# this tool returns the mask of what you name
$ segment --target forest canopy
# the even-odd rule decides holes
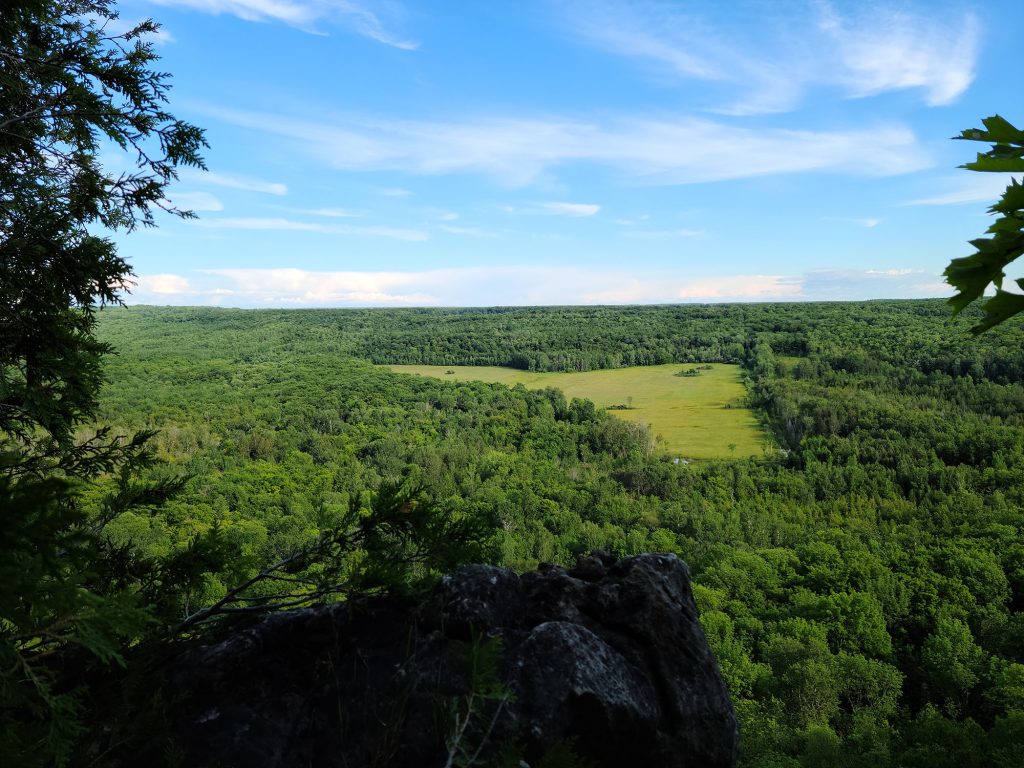
[[[702,621],[740,715],[745,766],[1016,766],[1024,737],[1024,332],[1018,324],[995,325],[1023,309],[1020,298],[1001,289],[1002,270],[1022,253],[1021,185],[1012,181],[976,254],[951,264],[957,320],[941,301],[838,304],[291,312],[117,307],[131,270],[103,231],[155,225],[158,210],[180,215],[164,197],[180,166],[203,166],[204,132],[165,110],[170,78],[157,69],[149,20],[116,34],[114,5],[106,0],[25,0],[0,14],[0,506],[0,764],[22,766],[84,763],[109,748],[159,736],[145,727],[123,732],[89,720],[87,681],[105,677],[145,692],[143,658],[168,644],[221,631],[268,611],[383,592],[414,592],[466,559],[483,559],[518,569],[571,561],[596,547],[621,556],[652,550],[678,553],[692,567]],[[681,463],[652,451],[650,434],[560,390],[417,379],[383,370],[372,363],[491,364],[540,371],[590,370],[635,365],[712,362],[742,364],[749,398],[774,446],[768,458]],[[984,171],[1020,170],[1021,132],[999,117],[962,137],[994,144],[969,167]],[[113,147],[123,153],[130,171],[112,172],[98,160]],[[968,306],[991,283],[999,289],[980,311]],[[965,318],[992,332],[972,340]]]
[[[595,547],[622,556],[648,551],[674,551],[692,567],[702,622],[730,689],[740,719],[743,766],[1013,766],[1024,739],[1022,527],[1024,523],[1024,331],[1010,323],[976,338],[966,332],[982,315],[975,307],[953,322],[943,300],[917,302],[465,310],[242,310],[136,307],[104,313],[100,336],[122,350],[111,362],[100,415],[105,423],[137,429],[161,427],[155,446],[172,468],[192,478],[157,516],[126,515],[108,531],[114,541],[157,552],[185,548],[192,533],[216,528],[257,561],[315,536],[323,520],[385,483],[422,487],[424,501],[457,519],[480,520],[491,534],[487,547],[493,561],[523,571],[545,561],[569,565]],[[529,358],[533,339],[544,339],[550,361],[616,361],[634,338],[653,353],[679,361],[728,358],[744,367],[750,399],[775,441],[771,459],[681,463],[650,451],[649,437],[626,430],[614,416],[559,392],[399,375],[366,362],[420,361],[454,365],[509,355],[501,343],[515,327],[511,345]],[[211,571],[201,599],[217,599],[232,574]]]

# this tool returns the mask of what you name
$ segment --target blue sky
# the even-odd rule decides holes
[[[235,306],[421,306],[851,299],[950,295],[940,273],[987,225],[987,212],[1007,179],[956,169],[982,146],[948,139],[994,112],[1024,123],[1017,68],[1024,7],[1020,0],[899,2],[773,0],[716,2],[353,0],[120,0],[122,23],[150,17],[164,25],[157,42],[162,67],[173,74],[172,112],[207,129],[209,173],[184,171],[168,197],[201,217],[191,222],[161,216],[159,228],[117,237],[138,278],[130,302]]]

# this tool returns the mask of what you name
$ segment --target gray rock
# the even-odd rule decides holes
[[[620,560],[596,551],[569,571],[549,565],[522,576],[491,566],[467,566],[446,577],[422,604],[383,598],[357,605],[339,604],[276,614],[217,643],[189,648],[154,671],[150,680],[160,704],[160,734],[106,751],[115,765],[160,765],[168,751],[182,756],[181,765],[229,768],[283,768],[287,766],[444,766],[453,747],[465,763],[474,755],[480,766],[512,751],[527,765],[537,765],[547,752],[566,746],[600,766],[733,766],[737,755],[738,731],[727,692],[698,622],[687,566],[674,555],[646,555]],[[480,672],[488,656],[495,662],[491,676]]]

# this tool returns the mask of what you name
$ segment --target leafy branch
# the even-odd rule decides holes
[[[223,617],[256,615],[308,605],[332,597],[350,598],[378,592],[414,589],[455,566],[479,558],[487,533],[477,520],[453,517],[425,500],[423,489],[385,483],[375,494],[367,510],[355,498],[341,521],[307,545],[294,550],[230,588],[218,600],[191,613],[171,628],[168,635],[177,636],[195,631],[202,625]],[[208,559],[199,555],[198,549],[218,550],[216,528],[207,540],[198,540],[182,554],[181,562],[166,562],[152,584],[151,602],[160,602],[155,593],[161,583],[176,588],[193,581],[176,566],[194,567]]]
[[[986,316],[970,330],[977,335],[1024,311],[1024,294],[1003,290],[1005,268],[1024,253],[1024,186],[1012,177],[1000,200],[988,210],[997,217],[987,231],[988,236],[970,241],[977,251],[970,256],[953,260],[944,272],[947,282],[959,291],[950,300],[956,314],[984,295],[989,285],[996,287],[996,294],[981,305]],[[983,153],[979,152],[975,161],[960,167],[983,172],[1024,172],[1024,132],[1016,128],[1002,117],[996,115],[982,120],[985,128],[964,130],[957,139],[992,143],[991,149]],[[1014,282],[1024,290],[1024,277]]]

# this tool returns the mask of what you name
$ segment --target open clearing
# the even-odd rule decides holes
[[[476,366],[387,365],[395,372],[423,375],[445,380],[500,383],[512,386],[520,383],[529,388],[558,387],[570,399],[574,397],[589,398],[599,407],[630,405],[629,410],[610,410],[616,417],[649,423],[657,441],[658,449],[688,459],[702,459],[762,456],[764,452],[763,434],[752,412],[740,405],[746,394],[737,364],[712,364],[695,376],[677,376],[680,371],[697,368],[696,364],[674,364],[609,369],[578,373],[540,373],[500,367]]]

